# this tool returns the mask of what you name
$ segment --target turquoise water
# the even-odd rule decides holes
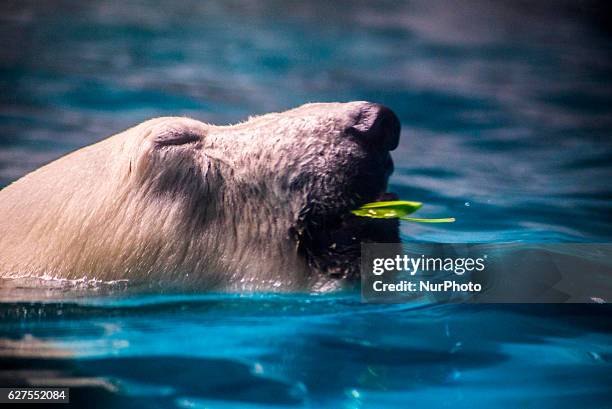
[[[306,407],[344,408],[427,407],[485,408],[494,407],[527,408],[608,408],[611,382],[610,309],[600,305],[480,306],[454,305],[427,306],[411,305],[382,306],[362,304],[354,295],[204,295],[200,296],[136,296],[120,299],[106,298],[47,304],[9,304],[2,307],[2,332],[13,342],[3,340],[1,352],[20,350],[19,358],[0,357],[3,383],[16,368],[28,368],[27,379],[45,372],[63,385],[81,385],[81,389],[73,389],[73,401],[93,407],[176,408],[283,408]]]
[[[253,114],[286,109],[309,101],[368,100],[384,103],[397,113],[403,124],[401,145],[393,154],[396,166],[390,187],[403,198],[425,202],[421,217],[455,216],[459,221],[449,225],[402,225],[403,241],[470,242],[609,242],[611,238],[612,160],[612,47],[604,13],[597,3],[511,6],[475,1],[467,3],[323,2],[297,3],[275,2],[183,2],[173,5],[142,1],[100,1],[86,6],[76,2],[2,3],[0,9],[0,186],[63,154],[156,115],[186,115],[216,123],[233,123]],[[604,408],[610,403],[612,327],[608,305],[566,306],[364,305],[355,293],[314,295],[229,294],[156,296],[103,288],[85,292],[63,289],[35,293],[10,292],[13,299],[0,303],[0,379],[3,384],[44,379],[73,387],[73,401],[93,407],[162,407],[166,408],[285,407],[367,408],[420,407]]]

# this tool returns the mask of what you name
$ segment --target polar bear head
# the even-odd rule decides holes
[[[383,198],[393,165],[390,153],[398,144],[400,124],[394,113],[384,106],[366,102],[345,103],[311,103],[285,112],[266,114],[233,126],[215,126],[184,118],[160,118],[145,124],[139,134],[145,138],[131,158],[138,191],[147,193],[149,202],[152,194],[175,210],[172,217],[182,219],[174,222],[185,237],[207,242],[200,245],[221,257],[215,261],[216,268],[238,271],[254,264],[263,269],[296,268],[296,260],[302,260],[309,275],[341,278],[354,277],[358,271],[360,243],[364,241],[398,241],[397,221],[364,220],[351,215],[350,211],[367,202]],[[163,209],[159,214],[167,215],[170,209]]]
[[[398,242],[397,221],[362,219],[349,213],[364,203],[384,198],[388,180],[394,166],[389,152],[397,146],[401,125],[393,112],[382,105],[365,102],[307,104],[285,112],[262,115],[232,126],[217,126],[182,117],[155,118],[94,145],[84,148],[31,173],[1,192],[6,215],[1,221],[9,233],[0,262],[0,270],[48,273],[69,278],[89,277],[188,284],[195,288],[250,289],[285,289],[310,288],[323,282],[342,281],[358,276],[361,241]],[[28,206],[18,205],[25,196],[32,203]]]

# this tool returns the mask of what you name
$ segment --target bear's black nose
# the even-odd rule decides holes
[[[395,149],[398,146],[401,126],[399,120],[393,111],[384,105],[372,103],[367,103],[361,106],[355,124],[349,128],[349,133],[359,138],[371,146],[376,148],[390,151]]]

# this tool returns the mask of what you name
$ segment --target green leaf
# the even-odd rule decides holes
[[[431,219],[407,217],[407,215],[411,214],[420,208],[423,204],[419,202],[405,201],[383,201],[368,203],[355,210],[350,212],[360,217],[381,218],[385,219],[396,218],[408,221],[423,223],[441,223],[454,222],[456,218],[441,218]]]
[[[368,203],[356,210],[353,210],[352,213],[358,216],[376,218],[399,218],[411,214],[422,206],[423,203],[406,201],[387,201],[385,202],[374,202]]]

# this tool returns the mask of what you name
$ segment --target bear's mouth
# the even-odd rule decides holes
[[[364,203],[375,201],[384,201],[397,200],[398,196],[394,193],[388,192],[380,192],[368,200],[364,200],[356,206],[345,206],[322,215],[317,215],[309,212],[305,209],[297,225],[292,230],[300,255],[304,257],[312,269],[330,278],[353,280],[359,278],[360,274],[361,243],[396,243],[400,242],[399,233],[399,221],[395,219],[375,219],[356,216],[350,212]]]

